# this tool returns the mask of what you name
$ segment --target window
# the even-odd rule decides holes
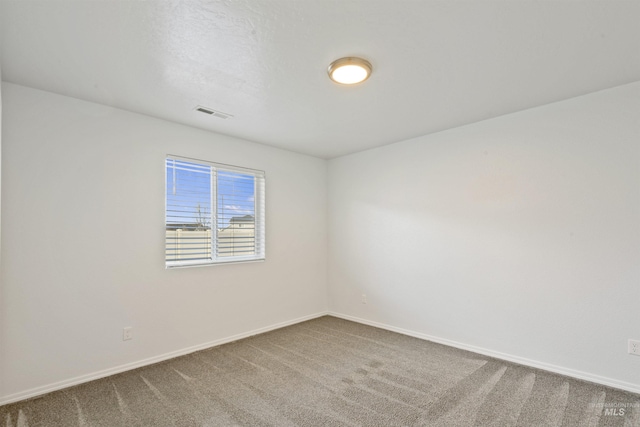
[[[260,171],[196,160],[168,157],[166,161],[166,201],[165,214],[166,222],[165,255],[166,268],[174,267],[220,263],[265,260],[265,218],[264,209],[265,181],[264,172]]]

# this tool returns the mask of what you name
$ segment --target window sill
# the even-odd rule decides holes
[[[196,267],[201,267],[214,266],[236,264],[257,263],[265,261],[265,258],[255,258],[239,259],[235,258],[237,259],[226,261],[204,262],[183,263],[169,264],[165,264],[165,269],[169,270],[172,269],[178,269]]]

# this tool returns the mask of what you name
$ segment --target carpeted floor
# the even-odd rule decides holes
[[[0,407],[0,427],[71,426],[350,426],[615,426],[640,427],[640,396],[508,363],[471,353],[332,317],[323,317],[314,320],[53,393],[34,399]]]

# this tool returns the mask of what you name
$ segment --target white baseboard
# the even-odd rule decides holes
[[[469,351],[502,360],[555,373],[566,376],[618,389],[640,394],[640,385],[617,380],[585,372],[541,362],[470,345],[401,328],[344,314],[329,311],[328,315],[398,333],[409,336]]]
[[[88,374],[54,383],[6,396],[0,397],[0,405],[8,404],[38,396],[91,381],[127,371],[206,349],[285,327],[323,316],[329,314],[326,312],[318,313],[302,317],[260,328],[243,333],[220,339],[153,357]]]
[[[519,364],[615,388],[640,394],[640,385],[629,383],[592,374],[524,358],[469,345],[389,325],[335,312],[320,312],[315,314],[301,317],[250,331],[157,356],[69,379],[6,396],[0,397],[0,405],[3,405],[35,397],[48,393],[145,366],[249,337],[327,315],[336,317],[418,338]]]

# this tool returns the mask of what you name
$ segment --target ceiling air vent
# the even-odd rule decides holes
[[[213,116],[218,118],[225,119],[233,117],[233,115],[201,106],[196,106],[195,110],[202,113]]]

